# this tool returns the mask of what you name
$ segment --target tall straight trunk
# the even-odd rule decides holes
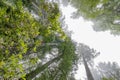
[[[51,64],[56,61],[61,59],[62,55],[58,55],[60,56],[56,57],[53,59],[49,61],[43,65],[38,67],[34,70],[27,74],[26,75],[26,80],[31,80],[32,79],[42,71],[43,71]]]
[[[90,70],[86,61],[84,57],[83,56],[83,61],[85,68],[88,80],[94,80],[94,79]]]

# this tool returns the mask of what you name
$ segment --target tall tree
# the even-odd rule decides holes
[[[97,53],[96,50],[89,48],[88,46],[81,43],[77,46],[77,53],[79,54],[79,58],[80,56],[82,60],[85,67],[86,72],[88,80],[94,80],[93,76],[87,63],[88,62],[92,61],[92,59],[99,55],[98,51]]]
[[[53,59],[49,61],[43,65],[42,66],[38,66],[34,71],[32,71],[26,75],[26,79],[28,80],[32,79],[37,76],[40,72],[44,71],[48,66],[56,61],[58,61],[61,57],[63,55],[59,55],[61,56],[56,57]]]
[[[42,80],[44,78],[43,75],[44,74],[46,74],[46,69],[50,71],[52,70],[52,73],[50,74],[49,72],[48,76],[49,74],[48,78],[49,79],[50,77],[49,76],[53,76],[51,75],[54,74],[55,73],[54,77],[51,79],[55,78],[53,79],[65,80],[63,79],[67,80],[67,79],[72,68],[72,65],[75,60],[75,52],[74,54],[75,50],[75,46],[74,45],[68,37],[67,41],[66,39],[64,43],[63,41],[58,47],[59,51],[58,49],[59,52],[57,53],[60,54],[56,57],[55,57],[44,64],[40,66],[37,67],[37,68],[26,75],[26,79],[30,80],[31,79],[35,78],[38,74],[42,74],[39,76],[39,80]],[[48,71],[47,72],[48,74]]]
[[[57,4],[56,3],[52,3],[46,2],[43,0],[33,0],[35,1],[29,0],[1,0],[0,3],[0,12],[1,10],[0,17],[1,17],[0,24],[0,73],[0,79],[11,79],[11,80],[25,77],[25,74],[32,74],[33,71],[34,73],[35,75],[29,76],[27,77],[37,77],[35,76],[42,71],[40,71],[42,69],[46,71],[42,74],[50,73],[48,72],[48,71],[52,71],[53,68],[54,74],[55,75],[50,74],[50,76],[55,76],[55,78],[62,79],[67,79],[67,77],[72,67],[72,64],[74,60],[74,52],[75,50],[74,45],[71,39],[67,37],[67,36],[63,31],[60,25],[59,19],[60,15],[59,8]],[[47,55],[54,55],[48,61],[45,57]],[[53,54],[52,50],[57,48],[59,53],[60,54],[57,54],[57,49]],[[61,54],[63,54],[62,58],[61,55],[60,57],[60,61],[57,56]],[[47,63],[43,65],[42,64],[47,61]],[[39,71],[38,72],[34,71],[34,69]],[[43,75],[39,77],[41,78],[43,76],[44,78],[44,75]],[[30,69],[33,69],[31,73]],[[55,74],[59,74],[56,77]],[[52,63],[56,64],[57,65],[53,65]],[[59,60],[57,62],[56,58],[57,59]],[[47,69],[49,70],[47,71],[45,70]],[[45,60],[45,61],[42,60],[46,59]],[[57,67],[56,69],[54,68]]]

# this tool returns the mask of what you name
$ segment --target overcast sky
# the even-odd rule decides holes
[[[90,47],[95,49],[101,53],[94,61],[95,61],[95,64],[97,64],[97,63],[102,61],[102,62],[106,61],[105,62],[111,61],[112,62],[114,61],[120,64],[120,48],[119,50],[120,46],[120,36],[114,36],[109,33],[109,31],[105,32],[95,32],[92,28],[93,23],[89,21],[84,20],[82,17],[78,19],[74,19],[70,18],[72,12],[76,10],[70,6],[65,7],[61,6],[62,11],[65,16],[65,20],[67,25],[68,25],[69,30],[72,30],[73,31],[72,38],[73,40],[77,42],[86,44],[86,45],[90,46]],[[79,74],[77,75],[81,74],[82,77],[85,73],[83,71],[79,70]],[[77,78],[80,78],[80,76],[77,76]],[[84,66],[80,67],[81,68]]]

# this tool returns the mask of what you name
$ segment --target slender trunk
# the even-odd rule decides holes
[[[56,57],[53,59],[49,61],[43,65],[38,67],[34,70],[27,74],[26,75],[26,80],[31,80],[32,79],[42,71],[44,71],[49,65],[58,60],[61,60],[59,59],[63,56],[61,55],[57,57]]]
[[[84,57],[83,56],[83,60],[86,72],[88,80],[94,80],[94,79],[90,70],[86,61]]]

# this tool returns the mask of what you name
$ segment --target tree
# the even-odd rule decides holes
[[[75,52],[74,54],[75,50],[75,46],[74,45],[69,38],[64,41],[66,42],[62,42],[58,47],[59,50],[58,55],[59,56],[55,57],[44,64],[40,66],[40,65],[34,70],[29,73],[26,75],[26,79],[30,80],[31,79],[35,78],[38,74],[40,74],[39,79],[40,80],[47,78],[53,80],[53,78],[55,79],[64,80],[64,79],[66,80],[68,77],[70,70],[71,72],[73,61],[74,63],[75,57]],[[45,75],[47,71],[48,74],[48,71],[52,71],[52,73],[49,73],[46,77],[42,76]],[[54,77],[51,77],[52,76]]]
[[[73,43],[71,39],[65,34],[60,25],[59,19],[60,15],[59,8],[57,4],[56,3],[52,3],[46,2],[43,0],[33,0],[35,1],[29,0],[1,0],[0,3],[0,12],[1,10],[0,17],[1,17],[0,24],[0,74],[0,79],[12,79],[10,80],[17,79],[25,79],[25,74],[27,75],[32,74],[33,71],[35,75],[31,76],[27,76],[34,78],[37,74],[42,72],[41,69],[43,69],[43,73],[41,74],[45,74],[51,72],[52,68],[54,72],[54,76],[52,73],[48,74],[55,77],[52,78],[56,78],[55,74],[57,73],[58,74],[57,78],[62,79],[67,79],[69,73],[72,67],[72,66],[74,59],[74,55],[75,48]],[[46,60],[46,54],[47,55],[53,56],[47,61],[48,57]],[[57,48],[59,50],[54,52],[52,50]],[[43,80],[44,75],[43,75],[39,77]],[[61,57],[60,54],[64,54]],[[39,71],[37,73],[37,70],[41,70]],[[60,60],[57,58],[60,57]],[[44,62],[39,62],[39,61],[43,61]],[[44,64],[42,63],[47,62]],[[59,54],[56,53],[59,52]]]
[[[56,61],[60,59],[62,55],[61,55],[57,57],[56,57],[53,59],[49,61],[43,65],[42,66],[38,66],[34,71],[32,71],[26,75],[26,79],[29,80],[34,78],[35,76],[36,78],[36,75],[43,71],[51,64]]]
[[[99,64],[98,62],[98,65],[94,67],[92,67],[91,71],[93,75],[95,80],[119,80],[120,76],[120,69],[119,65],[115,62],[106,62],[108,63],[104,62],[100,62]]]
[[[118,5],[119,1],[117,0],[115,1],[109,0],[107,3],[103,4],[104,5],[100,8],[104,10],[102,10],[103,13],[97,16],[95,20],[97,21],[93,21],[95,24],[93,27],[94,30],[97,31],[106,31],[110,30],[111,34],[118,35],[120,34],[119,23],[120,16],[119,15],[119,3]],[[110,17],[107,17],[108,16]]]
[[[110,0],[93,0],[95,1],[91,0],[71,0],[71,5],[77,9],[77,11],[73,13],[73,17],[76,18],[80,17],[78,16],[83,16],[85,19],[90,20],[94,22],[93,29],[96,31],[109,31],[110,29],[111,34],[118,35],[120,34],[120,30],[119,25],[120,20],[119,20],[120,18],[119,13],[120,15],[119,10],[120,12],[119,5],[119,0],[114,0],[116,1]]]
[[[77,46],[77,53],[79,54],[79,58],[80,56],[82,60],[85,67],[86,72],[88,80],[94,80],[94,79],[90,70],[87,63],[88,62],[92,61],[92,59],[99,55],[99,52],[95,52],[97,51],[88,47],[88,46],[81,43]]]
[[[100,72],[102,75],[102,77],[114,79],[112,80],[119,80],[120,76],[120,69],[119,65],[115,62],[111,63],[112,62],[104,63],[106,62],[102,63],[103,62],[99,63],[97,67]]]
[[[24,70],[22,64],[20,64],[20,61],[23,60],[23,55],[27,53],[27,51],[30,47],[29,48],[30,44],[33,44],[33,42],[32,42],[37,35],[39,35],[39,31],[40,25],[32,16],[31,14],[23,9],[21,1],[19,1],[15,3],[11,1],[12,2],[5,0],[1,0],[0,3],[0,11],[3,13],[0,13],[1,20],[0,21],[0,26],[1,24],[0,31],[0,63],[0,76],[4,79],[12,79],[20,77],[25,75]],[[32,47],[30,51],[34,51]],[[35,42],[38,41],[37,39]]]
[[[88,18],[94,18],[96,15],[98,15],[98,10],[96,7],[100,3],[100,0],[95,0],[94,2],[93,0],[71,0],[70,4],[78,10],[76,12],[74,12],[74,16],[80,17],[79,16],[83,16],[83,17],[88,19]],[[94,15],[93,15],[94,14]],[[77,15],[78,15],[78,16]]]

